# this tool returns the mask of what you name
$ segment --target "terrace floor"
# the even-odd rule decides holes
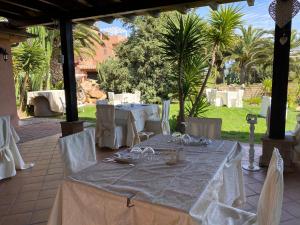
[[[56,194],[57,189],[63,177],[63,167],[58,149],[58,139],[60,136],[60,128],[59,121],[53,120],[44,122],[27,122],[25,126],[21,126],[17,131],[21,138],[19,148],[25,162],[35,162],[35,166],[29,170],[18,171],[15,177],[0,182],[0,225],[42,225],[47,224],[47,220]],[[300,176],[296,173],[291,173],[284,176],[285,184],[283,209],[281,220],[281,225],[300,225]],[[256,207],[261,189],[266,175],[266,168],[258,172],[252,172],[244,171],[245,182],[247,198],[247,202],[243,207],[244,210],[256,212]],[[113,152],[102,152],[98,151],[98,159],[104,157]],[[261,151],[260,145],[256,145],[257,158]]]

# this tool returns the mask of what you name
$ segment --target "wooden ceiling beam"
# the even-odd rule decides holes
[[[249,6],[254,6],[255,0],[247,0],[248,7]]]

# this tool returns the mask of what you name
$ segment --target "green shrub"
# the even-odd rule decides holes
[[[265,78],[262,83],[263,85],[263,89],[265,94],[269,96],[271,96],[272,90],[272,79],[270,78]]]
[[[251,97],[253,98],[246,99],[245,102],[246,102],[250,105],[257,105],[261,104],[261,98],[259,97]]]

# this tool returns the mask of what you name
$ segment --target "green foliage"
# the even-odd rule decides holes
[[[250,82],[250,76],[251,72],[255,72],[257,65],[264,64],[266,63],[266,58],[272,53],[267,49],[272,49],[273,44],[269,37],[265,37],[266,31],[260,29],[256,29],[251,26],[246,28],[244,27],[240,27],[241,35],[238,36],[236,41],[234,45],[230,50],[229,59],[233,60],[235,64],[238,64],[237,68],[240,75],[239,76],[240,83]]]
[[[262,83],[263,85],[263,89],[266,95],[270,96],[272,92],[272,79],[270,78],[265,78]]]
[[[25,111],[26,101],[26,91],[38,90],[42,87],[43,81],[40,75],[45,63],[45,56],[41,44],[33,40],[29,40],[20,44],[12,50],[13,52],[13,59],[15,75],[16,85],[17,83],[16,89],[18,89],[17,93],[19,97],[20,106],[22,111]]]
[[[159,18],[154,18],[150,16],[143,16],[137,17],[131,22],[126,22],[125,25],[131,30],[131,34],[127,41],[121,44],[115,48],[117,58],[108,60],[100,65],[99,70],[100,84],[104,89],[116,92],[127,91],[132,91],[136,89],[141,91],[142,100],[146,102],[157,102],[161,98],[168,98],[168,94],[172,92],[175,86],[174,84],[172,67],[170,62],[163,60],[162,52],[159,46],[161,45],[161,36],[160,31],[163,30],[163,25],[166,20],[166,15],[170,15],[170,13],[162,13]]]
[[[245,100],[244,101],[250,105],[257,105],[261,104],[261,97],[253,97]]]
[[[131,86],[129,80],[129,72],[127,68],[127,67],[122,66],[121,62],[117,59],[110,59],[112,58],[108,59],[103,63],[99,64],[97,69],[98,73],[100,88],[108,92],[111,91],[119,93],[129,91],[129,90]]]
[[[202,97],[200,101],[197,103],[193,102],[192,100],[187,102],[185,105],[186,115],[186,116],[190,116],[189,115],[191,111],[193,106],[195,109],[194,116],[192,117],[203,117],[204,115],[209,109],[210,104],[207,101],[205,97]],[[195,105],[196,104],[198,105]]]
[[[162,44],[161,46],[165,59],[172,62],[177,81],[177,85],[179,104],[180,107],[178,116],[177,129],[182,132],[184,128],[182,123],[185,119],[185,100],[188,95],[191,99],[194,93],[197,93],[197,89],[200,85],[202,72],[206,65],[200,52],[204,45],[204,24],[198,16],[192,14],[185,16],[177,13],[174,17],[168,17],[165,27],[165,31],[162,35]],[[194,106],[194,101],[192,101],[192,105]]]
[[[241,25],[241,19],[242,15],[239,7],[235,7],[231,5],[223,7],[216,11],[211,11],[208,23],[209,23],[208,27],[207,40],[210,45],[210,50],[211,54],[210,57],[210,61],[207,72],[201,87],[198,92],[195,98],[194,105],[191,110],[189,116],[193,116],[196,111],[197,106],[203,97],[205,88],[208,80],[211,75],[216,63],[216,56],[221,55],[232,45],[235,39],[235,29]]]

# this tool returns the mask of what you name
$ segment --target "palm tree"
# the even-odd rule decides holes
[[[230,6],[221,7],[218,11],[210,11],[208,34],[207,32],[207,39],[211,46],[211,52],[210,61],[206,76],[195,100],[195,107],[192,107],[189,115],[191,116],[195,113],[196,109],[197,103],[201,101],[208,79],[212,72],[213,67],[215,66],[216,54],[217,52],[227,48],[231,45],[235,39],[235,30],[241,23],[241,19],[242,15],[240,7]]]
[[[175,18],[168,18],[165,26],[166,32],[162,34],[162,46],[163,53],[167,60],[174,62],[174,66],[176,71],[178,91],[179,103],[180,108],[179,113],[177,120],[177,130],[184,132],[184,125],[181,123],[185,121],[184,103],[185,105],[184,86],[184,80],[185,66],[192,57],[196,55],[199,51],[202,45],[201,29],[203,24],[198,16],[194,15],[186,15],[176,14]]]
[[[20,44],[18,47],[13,48],[13,58],[15,69],[17,72],[16,76],[17,80],[16,83],[19,84],[19,95],[20,109],[25,112],[26,102],[26,92],[31,90],[31,87],[37,84],[39,85],[39,82],[36,82],[38,77],[40,77],[40,71],[43,69],[45,61],[45,57],[42,46],[38,42],[33,40],[29,40]]]
[[[251,70],[255,67],[264,63],[269,54],[269,49],[272,49],[272,43],[268,37],[265,37],[266,31],[260,29],[256,29],[251,26],[247,27],[249,28],[240,27],[241,35],[238,36],[238,38],[230,52],[229,59],[234,61],[238,66],[239,70],[239,74],[240,83],[242,84],[249,81],[249,74]]]
[[[83,24],[76,24],[73,29],[74,51],[75,57],[84,57],[82,56],[92,57],[95,53],[95,49],[94,47],[96,43],[102,45],[104,44],[100,37],[98,28],[94,26],[90,26]],[[58,59],[59,59],[61,54],[60,45],[60,36],[58,30],[48,30],[48,35],[52,37],[51,39],[52,51],[50,62],[50,69],[52,84],[56,84],[63,80],[62,69],[61,64]]]

